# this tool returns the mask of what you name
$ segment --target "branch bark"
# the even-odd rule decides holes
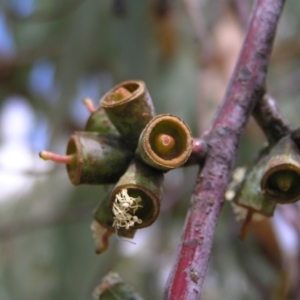
[[[239,142],[244,131],[247,120],[255,104],[260,100],[264,93],[265,80],[278,20],[285,0],[257,0],[252,13],[245,40],[237,64],[221,106],[212,124],[208,137],[209,150],[202,171],[198,177],[187,216],[184,230],[178,252],[177,259],[169,278],[165,292],[164,299],[189,300],[195,300],[200,298],[203,283],[209,259],[218,218],[222,207],[224,196],[236,158]]]

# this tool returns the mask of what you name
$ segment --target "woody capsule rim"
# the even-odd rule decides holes
[[[300,200],[300,154],[299,149],[293,140],[292,140],[290,134],[284,137],[274,146],[269,154],[269,158],[266,162],[264,174],[262,175],[261,182],[261,191],[272,201],[276,203],[286,204],[295,202]]]
[[[193,142],[191,131],[187,124],[178,117],[174,115],[168,114],[162,114],[152,119],[147,125],[144,130],[142,134],[142,144],[144,152],[153,163],[152,166],[167,170],[171,169],[176,168],[184,164],[191,154],[192,150]],[[156,135],[161,133],[165,133],[171,135],[174,139],[176,144],[173,153],[165,156],[158,154],[154,146],[154,139]]]
[[[120,177],[126,170],[133,156],[133,152],[128,150],[118,136],[112,135],[102,135],[95,132],[79,132],[74,133],[70,138],[67,145],[66,154],[68,156],[73,156],[74,158],[66,167],[69,179],[73,185],[86,184],[109,184],[117,182]]]
[[[67,173],[69,178],[69,179],[73,185],[79,185],[80,183],[80,178],[82,173],[84,160],[83,159],[82,148],[80,144],[79,138],[77,132],[70,137],[68,142],[67,145],[66,154],[69,155],[76,155],[77,157],[76,162],[70,165],[66,164]]]
[[[261,189],[263,193],[271,200],[277,203],[283,204],[296,202],[296,201],[300,200],[300,171],[297,166],[291,163],[283,163],[278,166],[274,166],[268,169],[263,176],[261,182]],[[294,184],[288,192],[281,191],[277,188],[275,188],[273,182],[272,184],[272,179],[276,173],[281,171],[290,171],[296,176],[295,179],[298,178],[299,182],[294,182]]]
[[[146,87],[145,83],[143,81],[129,80],[131,81],[126,81],[119,84],[115,86],[104,95],[100,101],[102,107],[106,108],[111,107],[115,107],[124,105],[124,103],[127,103],[138,99],[137,96],[141,94],[145,91]],[[114,100],[113,96],[115,91],[116,91],[121,88],[124,88],[128,90],[131,94],[131,95],[120,100]]]

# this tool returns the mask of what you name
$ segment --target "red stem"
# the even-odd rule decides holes
[[[164,299],[171,300],[199,300],[210,255],[217,222],[222,206],[225,192],[231,176],[231,172],[235,163],[239,143],[247,121],[255,104],[263,96],[266,74],[278,20],[283,7],[284,0],[257,0],[252,14],[246,36],[240,56],[223,102],[213,122],[208,138],[209,150],[202,171],[199,175],[193,194],[177,256],[177,260],[170,275],[165,292]]]
[[[96,109],[95,108],[93,101],[89,98],[84,98],[83,101],[83,103],[86,107],[89,113],[91,113],[95,112]]]
[[[52,152],[46,151],[41,151],[39,154],[40,158],[44,159],[45,160],[50,160],[57,163],[66,164],[70,164],[76,159],[75,155],[60,155]]]
[[[102,244],[103,244],[102,248],[96,249],[96,253],[99,254],[103,253],[104,252],[108,249],[109,244],[109,240],[110,236],[114,233],[112,231],[108,230],[104,233],[104,234],[102,238]]]
[[[241,240],[244,240],[245,239],[247,234],[248,228],[252,220],[252,219],[254,212],[254,211],[249,209],[247,213],[246,218],[243,222],[241,226],[239,236]]]

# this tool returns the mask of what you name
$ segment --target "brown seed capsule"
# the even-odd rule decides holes
[[[118,137],[108,136],[103,136],[96,133],[76,132],[69,140],[66,153],[68,155],[76,155],[77,158],[75,163],[66,165],[67,170],[70,181],[75,185],[82,184],[109,184],[117,182],[120,177],[126,170],[134,154],[126,148],[123,143]]]
[[[134,154],[124,146],[124,144],[119,137],[110,135],[106,136],[99,135],[98,133],[86,132],[76,132],[70,139],[67,146],[66,155],[60,155],[46,151],[41,151],[39,155],[43,160],[52,160],[53,162],[65,164],[67,169],[68,175],[70,180],[74,185],[85,184],[109,184],[117,182],[118,180],[126,170]]]
[[[117,230],[122,229],[136,229],[150,226],[157,218],[160,208],[160,204],[162,193],[163,173],[150,167],[138,160],[133,160],[127,170],[117,183],[112,192],[110,198],[110,207],[114,217],[114,223],[113,225]]]
[[[283,138],[272,148],[261,179],[261,190],[269,199],[277,203],[281,203],[282,204],[295,202],[300,200],[300,153],[298,148],[289,135]]]
[[[136,152],[142,159],[147,164],[155,168],[165,171],[176,168],[184,164],[191,154],[193,146],[193,139],[189,127],[179,118],[170,114],[164,114],[156,117],[149,122],[143,131],[140,137],[138,147]]]
[[[237,188],[234,199],[233,198],[234,203],[238,205],[248,209],[251,214],[254,212],[269,217],[273,216],[276,204],[263,194],[260,189],[260,182],[265,168],[266,160],[268,159],[268,155],[269,149],[265,148],[259,155],[259,159],[255,162],[252,168],[248,171],[240,185]]]
[[[126,81],[116,86],[103,96],[100,103],[109,118],[119,132],[125,142],[130,149],[135,150],[140,134],[146,125],[155,115],[153,104],[144,82],[140,81]]]

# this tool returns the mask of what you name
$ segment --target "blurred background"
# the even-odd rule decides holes
[[[198,169],[194,167],[172,171],[165,175],[164,194],[159,218],[150,228],[139,230],[132,243],[112,237],[109,250],[100,256],[95,254],[95,247],[90,228],[93,210],[106,193],[108,186],[74,186],[69,182],[64,166],[40,160],[37,153],[44,149],[64,154],[68,138],[74,131],[83,129],[89,114],[82,102],[83,97],[90,97],[97,107],[100,97],[116,84],[124,80],[137,79],[145,81],[158,113],[173,113],[182,118],[191,128],[195,137],[207,130],[224,94],[241,46],[253,2],[244,0],[222,0],[218,1],[198,0],[98,0],[67,0],[63,1],[41,0],[0,0],[0,300],[92,299],[93,290],[107,272],[113,270],[135,287],[146,300],[160,299],[178,247],[186,213]],[[253,224],[245,241],[240,241],[238,237],[240,224],[236,220],[229,203],[225,203],[220,219],[202,296],[203,300],[300,299],[299,210],[296,204],[278,208],[272,220],[265,219]],[[299,126],[300,97],[300,17],[300,1],[287,1],[279,26],[268,76],[268,90],[277,101],[283,114],[294,127]],[[237,164],[241,166],[250,164],[256,153],[266,142],[259,128],[250,119],[239,153]]]

